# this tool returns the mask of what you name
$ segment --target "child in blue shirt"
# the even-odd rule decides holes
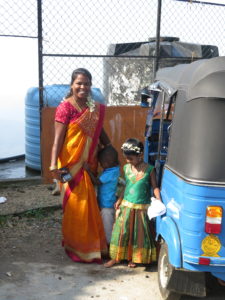
[[[118,153],[111,145],[100,150],[98,154],[98,160],[103,170],[99,177],[94,176],[87,164],[84,167],[89,174],[94,185],[97,185],[97,196],[104,227],[105,232],[108,245],[110,243],[112,230],[115,218],[115,210],[114,205],[117,199],[116,196],[117,187],[120,174],[120,168],[118,160]]]

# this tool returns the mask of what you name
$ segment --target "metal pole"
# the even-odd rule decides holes
[[[43,107],[43,56],[42,49],[43,51],[42,40],[43,40],[42,33],[42,0],[37,0],[37,4],[38,14],[37,13],[38,21],[38,59],[39,77],[39,104],[40,114]]]
[[[156,75],[156,71],[158,70],[159,61],[160,49],[160,35],[161,17],[161,12],[162,0],[158,0],[157,18],[156,38],[155,59],[154,57],[153,65],[153,75],[154,79]]]
[[[165,95],[165,91],[162,91],[162,95],[161,112],[160,122],[159,133],[158,148],[158,152],[157,159],[160,160],[161,160],[161,153],[163,137],[163,130],[164,116],[165,100],[166,99]]]
[[[37,0],[37,10],[38,34],[38,60],[39,78],[38,77],[39,85],[39,113],[40,119],[39,117],[40,123],[39,127],[40,137],[40,152],[41,170],[41,174],[42,172],[42,167],[41,148],[41,142],[42,122],[42,117],[43,99],[43,52],[42,39],[43,41],[42,32],[42,0]]]

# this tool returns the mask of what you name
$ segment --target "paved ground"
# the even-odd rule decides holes
[[[114,300],[160,300],[157,282],[157,269],[155,265],[148,268],[141,266],[135,269],[129,269],[126,264],[118,265],[110,269],[105,269],[102,265],[73,263],[64,253],[61,243],[61,219],[62,215],[60,197],[51,195],[50,186],[40,184],[40,181],[19,181],[8,183],[0,183],[0,196],[5,196],[8,200],[0,206],[0,300],[82,300],[91,299]],[[225,289],[218,286],[215,280],[211,279],[207,296],[204,300],[220,300],[225,299]],[[197,298],[182,296],[180,300],[197,300]]]

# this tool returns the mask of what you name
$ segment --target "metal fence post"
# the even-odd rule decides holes
[[[156,75],[156,71],[158,70],[159,61],[160,51],[160,35],[161,17],[161,12],[162,0],[158,0],[157,17],[156,37],[156,44],[155,53],[155,57],[153,61],[153,77],[154,79]]]
[[[40,124],[40,159],[42,162],[41,156],[41,142],[42,122],[42,117],[43,99],[43,51],[42,53],[43,49],[42,40],[43,40],[42,33],[42,0],[37,0],[37,9],[38,11],[37,15],[38,21],[37,19],[38,25],[38,67],[39,75],[38,73],[39,91],[39,104]],[[42,163],[41,164],[41,173],[42,171]]]
[[[43,61],[42,52],[43,48],[42,41],[42,0],[37,0],[37,4],[38,12],[37,16],[38,18],[38,60],[39,78],[39,96],[40,112],[43,106]]]

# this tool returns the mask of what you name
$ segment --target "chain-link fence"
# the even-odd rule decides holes
[[[208,2],[193,1],[157,0],[70,0],[0,0],[0,39],[17,37],[36,38],[39,56],[39,86],[41,91],[43,86],[55,84],[69,84],[72,71],[78,67],[84,67],[90,70],[93,76],[93,86],[100,88],[110,105],[125,104],[137,104],[139,100],[139,91],[153,80],[157,68],[174,65],[180,63],[187,63],[197,59],[213,57],[219,55],[225,55],[224,37],[225,29],[224,21],[225,5]]]

